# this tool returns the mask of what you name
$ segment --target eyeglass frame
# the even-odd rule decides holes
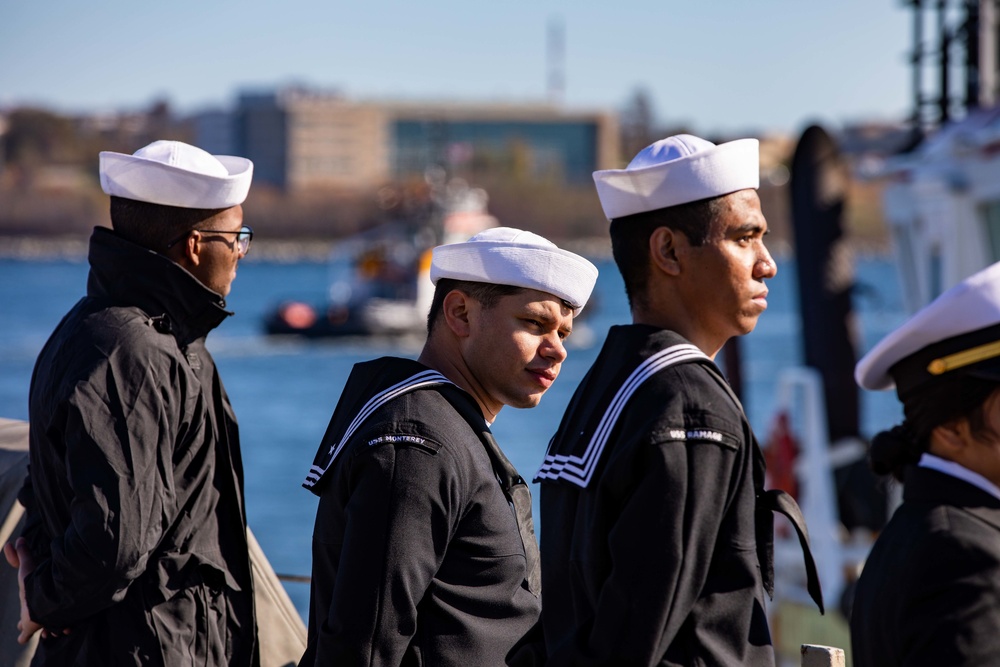
[[[193,232],[223,234],[236,234],[236,246],[241,257],[245,257],[248,253],[254,234],[252,227],[248,225],[243,225],[240,230],[235,231],[223,230],[201,229],[192,229],[168,243],[164,248],[168,250],[181,241],[186,239]],[[239,247],[244,237],[247,238],[245,249],[240,249]]]

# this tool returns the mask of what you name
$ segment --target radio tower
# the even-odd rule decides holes
[[[549,102],[554,105],[562,106],[565,88],[564,64],[565,52],[564,27],[561,18],[554,18],[549,21],[547,32],[547,47],[548,75],[547,88]]]

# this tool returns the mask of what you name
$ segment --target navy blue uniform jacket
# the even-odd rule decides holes
[[[548,662],[551,666],[630,665],[774,665],[774,657],[765,612],[765,590],[758,553],[754,465],[759,452],[748,423],[714,364],[676,333],[641,325],[613,327],[598,358],[576,392],[553,439],[539,478],[541,482],[541,551],[545,599],[543,623]],[[687,360],[652,373],[624,405],[602,451],[585,453],[616,392],[641,362],[677,344],[692,350]],[[572,475],[560,462],[573,455],[583,461]]]
[[[473,397],[414,360],[384,358],[355,365],[305,485],[320,496],[314,531],[308,646],[300,665],[445,665],[485,667],[505,664],[507,654],[536,622],[540,612],[538,561],[527,486],[499,450]],[[395,395],[400,384],[415,376],[427,378],[428,384]],[[378,404],[379,397],[392,399]]]
[[[851,618],[852,661],[855,667],[931,666],[968,667],[1000,664],[1000,499],[967,482],[932,469],[910,466],[905,471],[904,501],[877,540],[865,564],[855,592]]]

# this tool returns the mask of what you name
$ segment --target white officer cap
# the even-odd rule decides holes
[[[598,268],[588,260],[574,253],[561,249],[543,237],[527,231],[506,227],[497,227],[480,232],[465,242],[438,246],[433,249],[430,276],[434,285],[442,278],[514,286],[547,292],[569,303],[577,316],[588,300],[598,277]]]
[[[723,195],[745,189],[759,188],[759,142],[755,139],[741,139],[718,145],[692,135],[680,134],[655,142],[638,153],[625,170],[598,170],[593,175],[599,198],[606,216],[610,220],[642,212],[650,211]]]
[[[186,208],[213,209],[228,208],[240,204],[246,199],[252,178],[253,164],[246,158],[222,155],[214,156],[199,148],[182,142],[158,140],[140,149],[131,155],[106,151],[100,153],[100,179],[103,191],[110,195],[151,203]]]
[[[967,375],[1000,381],[1000,263],[996,263],[975,274],[943,293],[873,347],[856,365],[855,378],[860,387],[875,390],[889,389],[895,386],[901,398],[935,380]]]

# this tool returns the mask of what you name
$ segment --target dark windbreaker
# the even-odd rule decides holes
[[[242,465],[235,417],[204,341],[207,334],[228,315],[223,299],[169,259],[125,241],[108,230],[96,229],[91,240],[88,291],[53,332],[36,363],[30,390],[30,469],[19,498],[27,508],[25,535],[37,567],[26,581],[27,603],[33,619],[49,628],[72,630],[68,636],[41,640],[33,665],[250,665],[257,662],[251,576],[246,541]]]

